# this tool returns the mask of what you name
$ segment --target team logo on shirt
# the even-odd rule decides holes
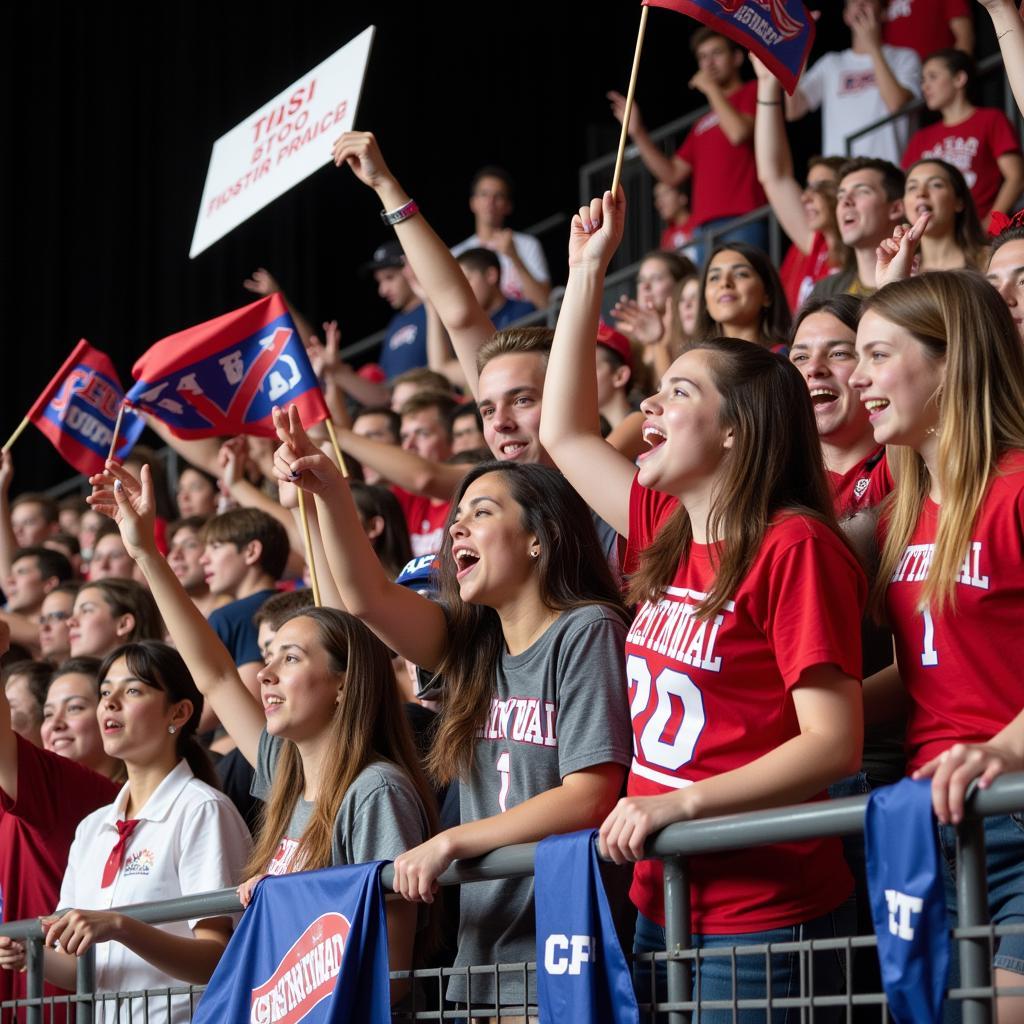
[[[856,93],[875,88],[875,75],[873,70],[855,72],[851,71],[841,76],[839,86],[839,94],[844,95]]]
[[[781,39],[793,39],[803,30],[803,25],[791,16],[787,8],[786,0],[715,0],[723,9],[733,15],[735,21],[753,28],[771,46],[780,40],[770,38],[775,34]],[[758,24],[765,21],[749,8],[754,5],[769,13],[770,24],[766,26]]]
[[[870,477],[862,477],[857,480],[854,486],[853,493],[855,498],[858,499],[862,498],[866,492],[870,484]]]
[[[125,861],[121,873],[123,877],[132,876],[148,876],[155,863],[155,855],[151,850],[144,848],[132,853]]]
[[[391,350],[397,349],[403,346],[415,343],[418,335],[418,328],[416,324],[408,324],[398,329],[392,335],[388,343]]]
[[[540,746],[557,747],[556,721],[557,715],[557,703],[538,699],[512,696],[505,700],[492,698],[491,705],[486,721],[477,731],[478,738],[497,740],[510,739],[514,741]]]
[[[277,851],[267,867],[267,873],[271,875],[283,875],[289,873],[290,866],[299,846],[299,841],[282,836]]]
[[[340,970],[351,925],[347,917],[331,911],[316,918],[283,956],[270,978],[252,991],[250,1019],[251,1024],[296,1024],[308,1015],[319,1003],[333,992],[336,978]]]
[[[927,578],[932,560],[934,556],[935,544],[922,544],[908,545],[890,578],[892,583],[905,582],[920,582]],[[988,590],[990,586],[989,574],[982,574],[982,542],[975,541],[971,544],[955,582],[978,589]]]

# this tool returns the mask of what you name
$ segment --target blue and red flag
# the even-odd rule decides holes
[[[101,471],[108,457],[118,413],[125,396],[116,371],[108,356],[81,339],[60,369],[32,406],[27,417],[50,441],[65,460],[79,472],[90,475]],[[117,458],[123,460],[131,450],[145,426],[143,419],[126,409],[118,436]]]
[[[132,373],[137,382],[128,392],[127,402],[164,422],[176,436],[188,439],[239,434],[274,436],[271,407],[295,403],[306,427],[330,417],[326,404],[299,334],[280,295],[276,293],[251,304],[158,341],[135,363]]]
[[[689,16],[729,38],[761,59],[778,79],[789,94],[794,92],[812,46],[815,34],[814,22],[802,0],[641,0],[645,5],[665,8]]]

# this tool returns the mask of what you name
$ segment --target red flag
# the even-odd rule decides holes
[[[812,46],[815,34],[814,22],[802,0],[642,0],[644,5],[662,7],[693,18],[734,41],[744,49],[754,53],[776,76],[790,95],[794,92]]]
[[[136,363],[132,370],[137,382],[126,395],[130,403],[164,421],[175,435],[186,438],[244,434],[273,437],[272,406],[296,404],[306,426],[328,419],[330,415],[300,337],[280,295],[276,293],[247,306],[158,341]]]

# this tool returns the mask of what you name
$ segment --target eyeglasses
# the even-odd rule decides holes
[[[816,182],[808,182],[805,186],[804,191],[823,195],[834,198],[837,193],[837,183],[826,180],[821,180]]]
[[[53,612],[42,614],[39,618],[39,626],[55,624],[67,620],[71,617],[71,612],[61,611],[53,611]]]

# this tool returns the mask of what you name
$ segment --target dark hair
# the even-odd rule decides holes
[[[662,262],[674,281],[678,282],[689,275],[697,273],[697,268],[689,258],[679,253],[661,250],[652,250],[643,255],[640,260],[638,266],[649,260],[657,260]]]
[[[361,417],[373,415],[386,417],[388,423],[388,427],[393,435],[396,445],[400,439],[400,427],[401,423],[399,415],[388,406],[372,406],[360,409],[352,418],[353,426]]]
[[[966,74],[965,90],[969,95],[975,82],[977,73],[976,64],[973,57],[963,51],[953,48],[944,48],[935,51],[926,56],[922,62],[922,66],[932,60],[938,60],[945,64],[950,74],[954,76],[960,73]]]
[[[510,200],[514,198],[515,187],[514,182],[509,172],[497,165],[486,165],[477,170],[471,179],[470,188],[471,195],[475,192],[481,180],[485,178],[494,178],[500,180],[504,185]]]
[[[153,597],[148,588],[132,579],[107,578],[85,583],[79,590],[92,589],[99,591],[114,618],[130,613],[134,620],[133,628],[125,638],[125,642],[138,642],[146,640],[156,640],[163,637],[165,630],[161,615]]]
[[[75,597],[82,588],[83,583],[77,580],[64,581],[60,583],[47,592],[46,597],[56,594],[66,594]]]
[[[53,681],[62,676],[70,674],[82,674],[96,680],[103,659],[92,656],[79,656],[66,659],[51,671],[48,686],[52,685]]]
[[[150,469],[156,508],[156,516],[166,521],[177,514],[176,502],[172,502],[168,487],[167,471],[163,455],[146,445],[136,444],[128,455],[123,460],[125,467],[130,469],[137,477],[142,465],[149,465]]]
[[[734,444],[723,457],[722,477],[711,505],[707,532],[721,539],[713,548],[715,579],[696,611],[704,619],[716,615],[746,576],[761,546],[769,525],[781,512],[809,515],[831,527],[839,537],[808,388],[800,372],[787,360],[751,343],[729,338],[714,338],[696,342],[689,351],[706,351],[709,371],[721,398],[720,425],[734,430]],[[681,559],[687,558],[692,542],[692,526],[686,508],[680,504],[659,530],[652,543],[640,555],[638,568],[629,582],[629,603],[657,601],[674,577]]]
[[[192,678],[182,657],[174,647],[159,640],[143,640],[121,645],[108,654],[97,671],[97,687],[101,686],[111,667],[120,658],[124,657],[129,672],[153,688],[163,691],[171,704],[188,699],[193,705],[192,715],[176,732],[176,754],[185,759],[196,778],[216,789],[221,788],[218,776],[206,752],[197,740],[196,731],[202,715],[204,699]]]
[[[535,562],[542,603],[553,610],[564,611],[590,604],[602,604],[626,618],[618,587],[610,571],[595,530],[590,510],[560,472],[540,465],[490,461],[469,470],[453,497],[438,559],[438,591],[448,619],[448,643],[436,673],[445,680],[442,711],[427,767],[441,782],[465,775],[472,769],[476,731],[484,721],[495,684],[495,668],[505,648],[501,623],[494,609],[464,602],[460,596],[452,550],[451,527],[458,515],[458,507],[470,485],[487,474],[501,474],[511,497],[522,510],[522,528],[538,538],[541,552]]]
[[[52,551],[58,549],[47,545],[58,545],[66,548],[72,556],[76,556],[80,554],[80,544],[77,537],[67,532],[59,531],[52,534],[47,538],[43,546]]]
[[[933,164],[941,168],[948,179],[956,200],[961,204],[962,208],[954,217],[954,238],[958,247],[963,253],[968,266],[979,270],[990,239],[982,227],[973,196],[961,171],[953,165],[944,160],[933,157],[926,157],[916,161],[907,169],[906,176],[908,181],[913,171],[922,164]]]
[[[705,297],[708,276],[713,258],[723,251],[734,251],[748,261],[760,279],[766,295],[771,303],[762,310],[759,332],[768,345],[776,345],[784,343],[788,337],[791,319],[789,307],[778,272],[765,253],[759,247],[736,241],[718,243],[708,257],[703,270],[698,297],[698,309],[697,326],[698,337],[721,337],[722,328],[709,314]]]
[[[201,536],[202,531],[209,519],[209,517],[198,515],[192,515],[177,519],[170,523],[167,527],[165,535],[169,544],[173,539],[175,534],[182,529],[188,529]]]
[[[451,411],[458,404],[450,391],[439,391],[430,389],[418,392],[405,402],[399,411],[400,419],[429,409],[435,409],[442,424],[450,440],[450,429],[448,429],[448,417]]]
[[[474,247],[459,253],[456,257],[457,262],[467,268],[484,274],[487,270],[493,270],[500,274],[501,268],[498,256],[493,251],[483,247]]]
[[[471,401],[455,405],[449,413],[448,418],[449,432],[453,434],[455,422],[460,419],[468,415],[472,415],[476,423],[478,429],[482,432],[483,428],[483,422],[477,404]]]
[[[40,717],[51,675],[52,667],[49,663],[30,659],[23,659],[4,666],[3,673],[3,683],[5,687],[13,676],[25,676],[28,688],[33,699],[38,706],[39,717]]]
[[[809,158],[807,164],[807,172],[817,166],[822,166],[826,167],[836,175],[837,181],[841,175],[841,169],[848,159],[847,157],[837,156],[816,155]]]
[[[991,242],[989,254],[989,262],[996,251],[1005,244],[1016,241],[1024,241],[1024,222],[1018,226],[1010,226],[999,233]]]
[[[286,529],[276,518],[256,508],[237,508],[214,516],[205,525],[202,536],[204,543],[223,542],[232,543],[239,549],[253,541],[259,541],[261,548],[258,563],[260,569],[275,580],[280,579],[284,572],[290,551],[290,544]]]
[[[259,607],[252,617],[252,623],[257,629],[265,622],[276,632],[282,623],[301,610],[315,606],[312,591],[309,587],[295,590],[277,593],[266,599]]]
[[[384,527],[380,534],[370,541],[381,564],[392,578],[396,578],[405,564],[412,558],[412,554],[407,523],[398,500],[388,488],[352,480],[350,484],[350,491],[360,517],[363,522],[378,515],[383,521]]]
[[[49,495],[38,492],[23,492],[12,500],[10,506],[10,512],[22,504],[36,504],[40,505],[43,517],[47,524],[57,523],[59,510],[57,504]]]
[[[843,293],[836,295],[807,300],[800,309],[792,325],[788,340],[789,344],[793,343],[801,325],[809,316],[819,313],[823,313],[833,316],[856,334],[860,317],[862,301],[858,296]]]
[[[419,386],[423,390],[451,391],[451,384],[445,376],[437,371],[422,366],[412,368],[397,375],[389,381],[389,385],[393,391],[396,386],[403,383],[412,383]],[[364,414],[369,410],[363,410],[360,415]]]
[[[871,157],[855,157],[843,161],[839,168],[839,174],[840,184],[842,179],[850,174],[863,170],[874,170],[881,175],[883,182],[883,189],[887,200],[891,202],[902,199],[905,186],[905,175],[901,169],[887,160]]]
[[[732,52],[737,52],[740,48],[737,43],[716,29],[706,26],[702,26],[693,32],[690,41],[690,48],[692,53],[696,56],[698,48],[710,39],[717,38],[725,42]]]
[[[58,512],[71,511],[81,514],[88,510],[90,507],[84,497],[80,495],[73,495],[62,499],[58,503]]]
[[[17,549],[11,557],[11,565],[22,559],[32,557],[37,558],[37,565],[43,579],[57,578],[60,583],[73,579],[74,574],[71,564],[68,558],[62,553],[43,546],[33,546]]]

